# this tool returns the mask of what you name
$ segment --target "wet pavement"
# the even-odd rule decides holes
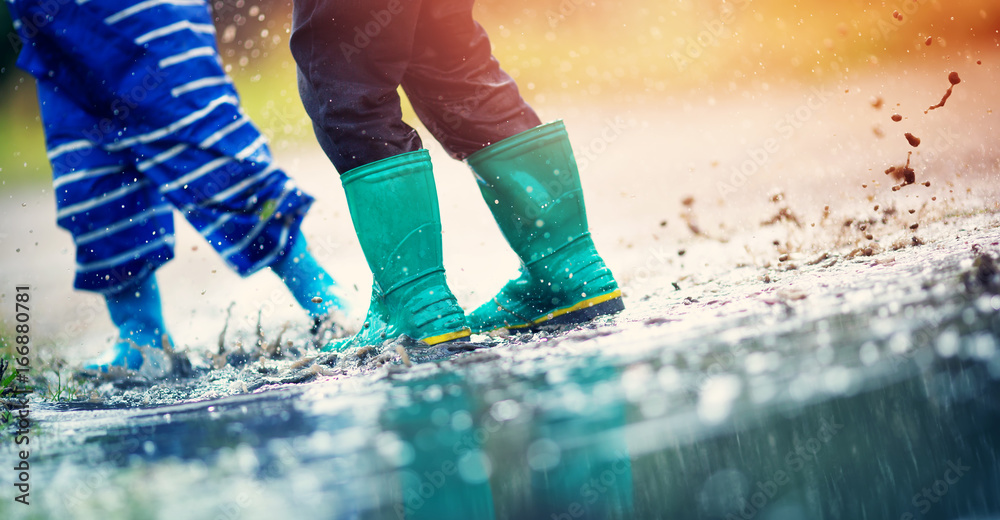
[[[1000,515],[1000,391],[1000,276],[991,260],[1000,257],[1000,222],[989,214],[957,220],[961,235],[945,238],[956,222],[931,243],[867,257],[832,254],[822,262],[762,276],[760,267],[746,266],[690,286],[661,286],[622,315],[580,328],[504,338],[480,337],[478,345],[452,347],[453,352],[410,350],[411,366],[404,365],[394,344],[360,358],[350,353],[318,360],[320,364],[261,361],[201,374],[182,385],[109,389],[98,402],[60,403],[33,402],[35,456],[32,460],[32,504],[29,509],[0,504],[4,518],[271,518],[278,516],[329,518],[762,518],[994,518]]]

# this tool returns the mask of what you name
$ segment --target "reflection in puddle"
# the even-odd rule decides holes
[[[996,353],[1000,329],[1000,299],[988,285],[958,273],[975,267],[942,253],[936,269],[926,269],[927,251],[921,257],[898,254],[892,267],[870,272],[864,280],[804,268],[798,277],[824,289],[805,302],[786,305],[784,317],[738,312],[715,319],[610,324],[564,334],[528,336],[436,363],[296,385],[280,385],[259,393],[145,409],[101,409],[91,406],[38,404],[37,456],[32,463],[38,494],[31,513],[41,517],[108,518],[395,518],[404,519],[531,518],[559,520],[612,518],[785,519],[810,518],[981,518],[1000,515],[1000,469],[996,450],[1000,433],[1000,357]],[[25,514],[0,502],[4,519]]]

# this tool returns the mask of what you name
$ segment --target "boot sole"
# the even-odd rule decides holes
[[[420,340],[427,345],[431,346],[464,338],[471,336],[471,330],[467,327],[462,330],[429,337]]]
[[[471,330],[467,326],[465,329],[429,337],[418,341],[427,346],[433,346],[444,343],[460,340],[471,336]],[[333,352],[342,352],[352,345],[353,336],[346,338],[340,338],[333,341],[319,350],[324,353]]]
[[[617,289],[609,293],[584,300],[572,306],[553,311],[533,320],[531,324],[515,325],[504,327],[514,332],[530,332],[541,326],[554,325],[566,325],[583,323],[602,316],[615,314],[624,310],[621,290]]]

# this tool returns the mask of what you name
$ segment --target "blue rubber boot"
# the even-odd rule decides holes
[[[337,284],[331,275],[320,265],[309,251],[306,239],[302,233],[299,231],[290,237],[291,247],[279,260],[270,266],[284,283],[298,303],[308,312],[313,321],[313,333],[317,332],[322,322],[336,311],[346,314],[349,306],[336,293]]]
[[[172,342],[167,334],[162,315],[160,297],[154,274],[151,274],[136,285],[117,293],[105,294],[106,301],[112,322],[119,328],[119,341],[108,350],[85,364],[84,370],[107,374],[117,369],[133,372],[154,379],[164,377],[170,373],[170,359],[163,347],[165,341]]]

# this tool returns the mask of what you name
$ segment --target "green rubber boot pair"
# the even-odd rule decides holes
[[[425,149],[391,157],[350,170],[341,176],[350,212],[359,241],[373,275],[373,285],[370,307],[362,330],[356,336],[335,342],[322,349],[328,351],[375,345],[404,335],[429,346],[470,336],[463,311],[446,283],[443,265],[441,227],[437,195],[429,154]]]
[[[502,329],[530,329],[542,325],[556,325],[585,322],[599,316],[617,313],[624,309],[620,290],[612,274],[598,253],[590,236],[579,173],[563,121],[556,121],[521,133],[493,144],[473,154],[466,160],[476,174],[481,192],[509,244],[522,262],[520,276],[508,282],[494,298],[480,306],[467,316],[468,324],[475,333]]]
[[[341,176],[355,229],[374,278],[371,302],[363,330],[353,337],[330,344],[323,350],[342,350],[355,346],[374,345],[404,335],[430,346],[467,337],[473,332],[486,332],[503,328],[528,330],[538,326],[577,323],[621,311],[624,307],[617,283],[594,246],[588,228],[579,173],[563,122],[557,121],[521,133],[484,148],[467,159],[476,174],[481,191],[507,241],[522,261],[520,276],[509,282],[495,297],[465,316],[447,285],[443,266],[440,216],[429,153],[425,150],[402,154],[356,168]]]

